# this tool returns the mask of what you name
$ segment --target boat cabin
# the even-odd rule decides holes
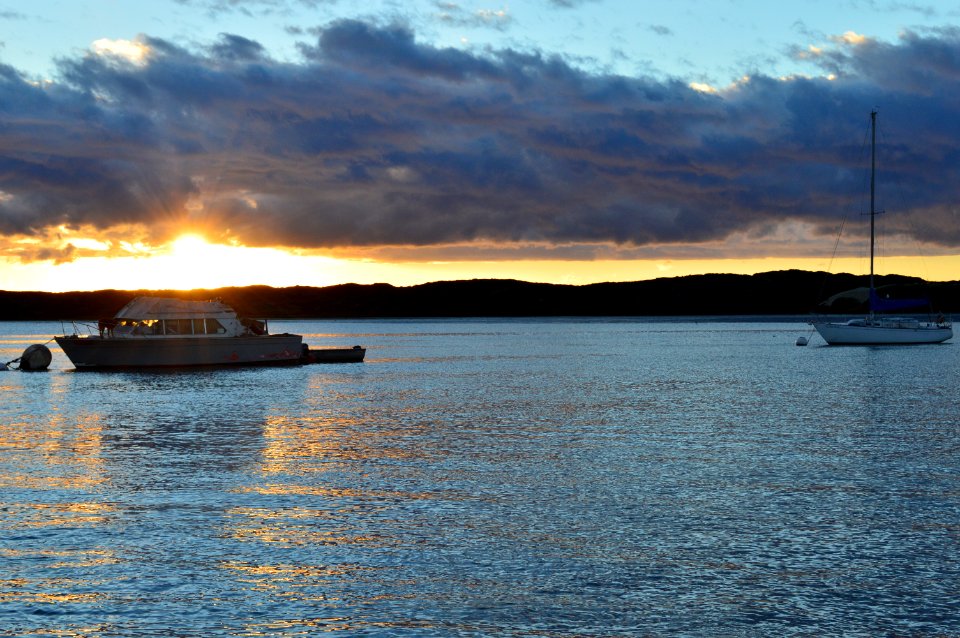
[[[99,320],[100,334],[105,337],[122,338],[167,336],[184,337],[225,337],[268,334],[266,321],[239,318],[234,310],[218,300],[198,301],[171,298],[139,297],[126,304],[112,319]]]

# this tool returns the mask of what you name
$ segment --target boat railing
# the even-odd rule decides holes
[[[72,320],[68,322],[72,328],[72,332],[68,333],[67,322],[61,320],[61,331],[64,336],[89,336],[99,334],[99,330],[97,324]]]
[[[836,323],[893,321],[905,322],[916,322],[946,327],[952,327],[953,321],[952,315],[941,313],[909,313],[901,315],[885,315],[877,313],[861,314],[854,312],[832,314],[826,313],[811,313],[808,324],[830,322]]]

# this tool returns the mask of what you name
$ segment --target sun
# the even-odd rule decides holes
[[[248,272],[251,255],[245,247],[209,243],[201,234],[188,233],[179,236],[169,244],[169,253],[153,258],[162,274],[166,287],[182,289],[226,286],[240,274]]]
[[[212,253],[215,252],[215,245],[211,244],[203,237],[197,234],[191,233],[181,235],[171,243],[171,253],[174,257],[188,261],[212,257]]]
[[[168,244],[167,250],[150,258],[151,269],[155,275],[152,279],[152,288],[157,289],[177,289],[218,288],[228,286],[267,285],[292,285],[302,283],[295,277],[302,277],[307,270],[319,269],[311,278],[313,285],[328,285],[333,282],[330,274],[324,271],[338,264],[334,259],[315,257],[308,261],[281,247],[250,247],[234,243],[226,244],[211,243],[202,235],[191,232],[180,235]]]

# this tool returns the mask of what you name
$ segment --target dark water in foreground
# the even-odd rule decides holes
[[[0,636],[310,636],[328,633],[373,636],[960,636],[960,345],[843,349],[793,345],[803,323],[559,321],[271,322],[273,331],[303,332],[312,345],[368,345],[366,364],[158,373],[76,373],[57,348],[49,373],[0,372]],[[60,324],[0,324],[0,361],[60,332]]]

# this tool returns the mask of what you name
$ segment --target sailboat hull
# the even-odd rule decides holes
[[[845,323],[814,322],[813,325],[826,342],[831,345],[891,345],[934,344],[943,342],[953,337],[952,327],[944,324],[924,323],[908,319],[871,320],[855,320]]]

